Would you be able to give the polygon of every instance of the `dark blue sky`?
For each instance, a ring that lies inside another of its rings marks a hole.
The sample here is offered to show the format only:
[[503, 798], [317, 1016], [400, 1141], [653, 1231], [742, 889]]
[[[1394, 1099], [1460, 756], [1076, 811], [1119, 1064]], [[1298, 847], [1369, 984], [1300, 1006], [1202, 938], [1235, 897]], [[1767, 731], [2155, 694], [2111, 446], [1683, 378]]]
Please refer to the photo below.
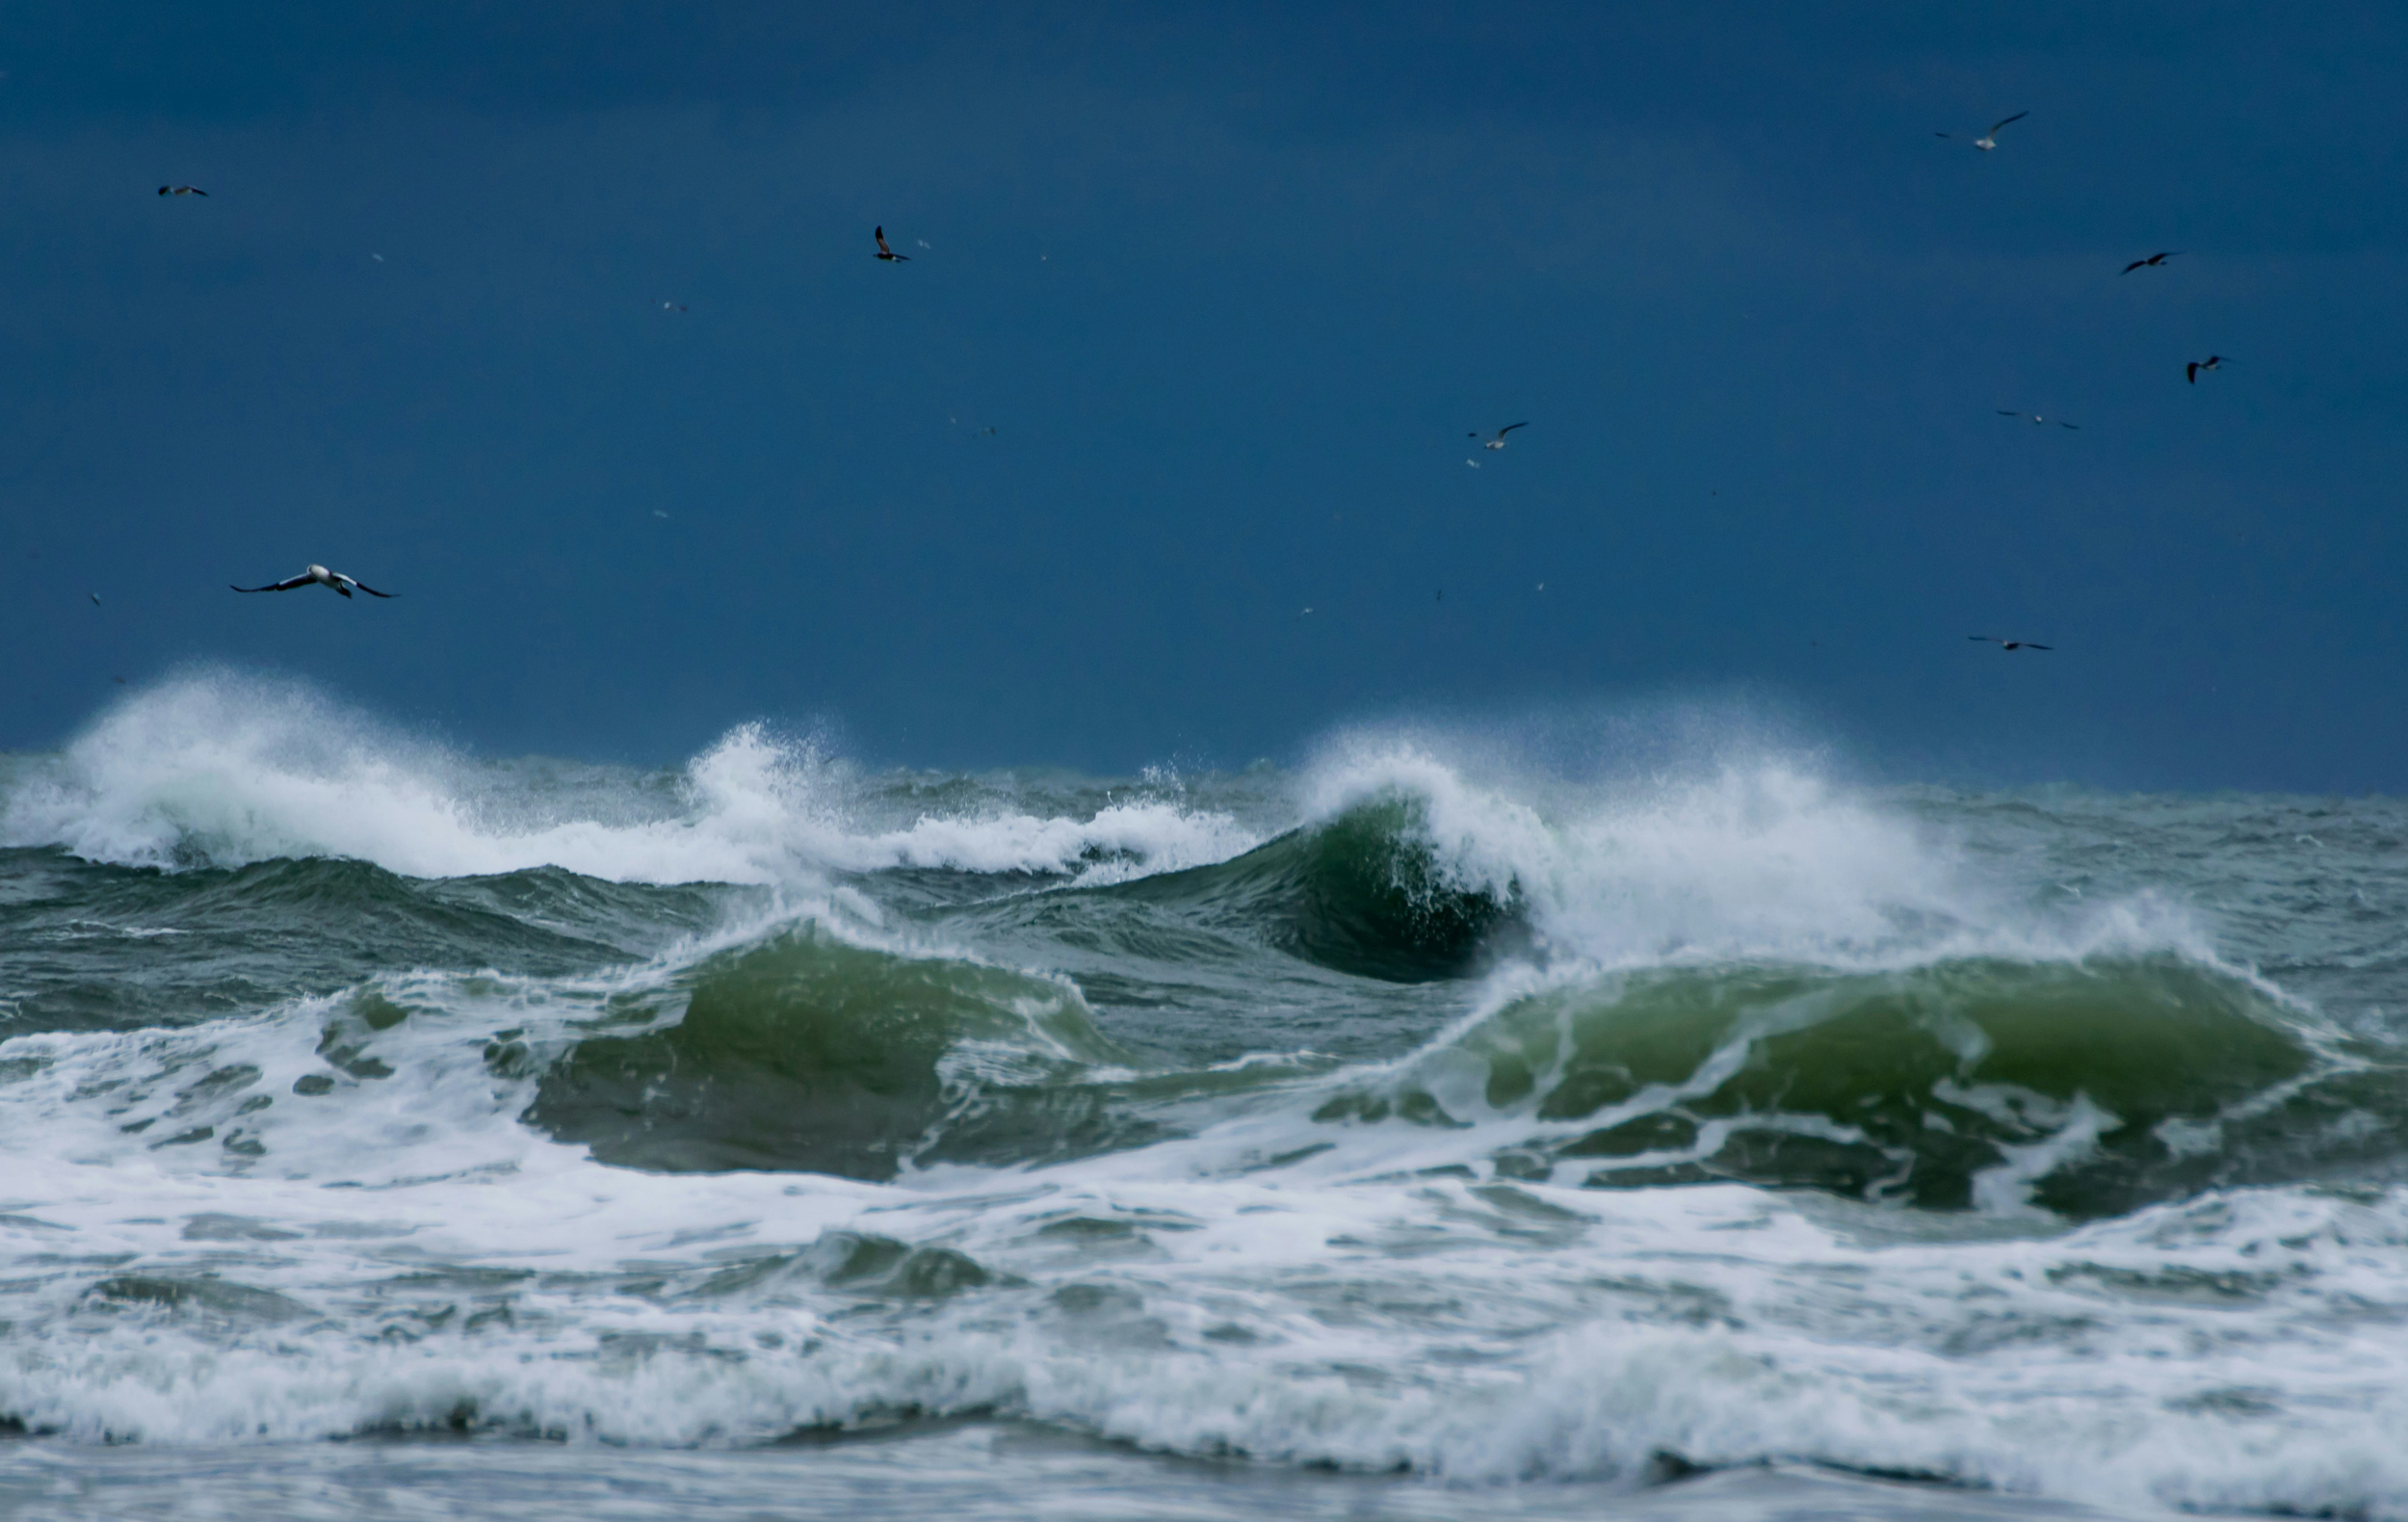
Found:
[[[935, 765], [1244, 763], [1361, 718], [1624, 705], [1697, 695], [1783, 712], [1890, 775], [2127, 785], [2408, 790], [2407, 443], [2408, 12], [2222, 6], [1507, 7], [1018, 8], [597, 5], [491, 7], [88, 4], [0, 11], [0, 747], [56, 745], [120, 689], [196, 658], [282, 672], [480, 749], [669, 761], [741, 720], [834, 721], [864, 758]], [[403, 597], [232, 596], [316, 560]], [[1994, 154], [1942, 140], [2024, 109]], [[2056, 654], [2005, 657], [1969, 632], [2045, 640]], [[1470, 450], [1464, 433], [1523, 419], [1505, 453]], [[2213, 351], [2235, 361], [2191, 387], [2182, 366]], [[2080, 433], [2010, 421], [2002, 407], [2077, 420]], [[2184, 255], [2125, 278], [2122, 263], [2162, 248]], [[874, 223], [914, 262], [871, 258]]]

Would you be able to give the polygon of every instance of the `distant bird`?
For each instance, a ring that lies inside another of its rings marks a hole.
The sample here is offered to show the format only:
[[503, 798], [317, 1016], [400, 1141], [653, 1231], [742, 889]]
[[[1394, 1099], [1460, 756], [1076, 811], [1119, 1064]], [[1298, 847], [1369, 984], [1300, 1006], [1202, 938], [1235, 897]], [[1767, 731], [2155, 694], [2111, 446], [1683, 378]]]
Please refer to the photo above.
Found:
[[1978, 643], [1990, 643], [2000, 644], [2004, 651], [2011, 652], [2023, 649], [2050, 651], [2053, 647], [2025, 641], [2009, 641], [1996, 637], [1976, 635], [1968, 638]]
[[2197, 376], [2201, 371], [2217, 371], [2226, 360], [2225, 356], [2212, 354], [2208, 359], [2190, 362], [2186, 365], [2186, 378], [2188, 382], [2195, 385]]
[[[1501, 451], [1505, 448], [1507, 443], [1505, 435], [1514, 430], [1528, 426], [1528, 422], [1518, 422], [1497, 430], [1495, 435], [1482, 443], [1484, 449]], [[1466, 435], [1477, 439], [1481, 437], [1476, 431]]]
[[162, 185], [156, 193], [162, 197], [173, 196], [180, 197], [189, 195], [206, 197], [209, 193], [192, 185]]
[[1439, 589], [1436, 592], [1434, 597], [1434, 601], [1443, 602], [1443, 589]]
[[932, 247], [924, 239], [915, 239], [916, 246], [926, 249]]
[[[1974, 140], [1972, 144], [1977, 149], [1986, 152], [1996, 148], [1996, 134], [2005, 126], [2028, 115], [2028, 111], [2022, 111], [1993, 123], [1983, 135]], [[1947, 132], [1936, 132], [1934, 136], [1945, 139], [1952, 139], [1954, 135]]]
[[257, 588], [230, 587], [233, 590], [246, 593], [287, 590], [313, 584], [327, 587], [349, 599], [354, 589], [380, 598], [389, 598], [397, 595], [379, 591], [345, 574], [330, 571], [322, 565], [312, 564], [301, 574], [276, 583]]
[[686, 305], [663, 300], [660, 304], [664, 311], [686, 312], [690, 308]]
[[2179, 255], [2183, 250], [2164, 250], [2129, 263], [2119, 274], [2127, 275], [2144, 267], [2160, 267], [2166, 259]]
[[88, 594], [94, 606], [101, 606], [101, 600], [95, 591]]
[[657, 518], [665, 520], [668, 519], [670, 515], [663, 510], [652, 510], [652, 515]]
[[[1995, 409], [2002, 415], [2029, 421], [2037, 427], [2047, 420], [2040, 414], [2028, 414], [2011, 409]], [[2059, 427], [2079, 431], [2080, 425], [2059, 420]]]
[[897, 262], [908, 262], [910, 256], [895, 253], [883, 236], [882, 225], [873, 229], [877, 250], [876, 256], [880, 261]]
[[1315, 611], [1314, 607], [1308, 606], [1301, 609], [1297, 617], [1300, 618], [1312, 615]]
[[1475, 459], [1468, 458], [1463, 462], [1469, 467], [1477, 470], [1480, 468], [1479, 463]]
[[371, 252], [371, 259], [376, 262], [385, 262], [384, 256], [380, 253]]

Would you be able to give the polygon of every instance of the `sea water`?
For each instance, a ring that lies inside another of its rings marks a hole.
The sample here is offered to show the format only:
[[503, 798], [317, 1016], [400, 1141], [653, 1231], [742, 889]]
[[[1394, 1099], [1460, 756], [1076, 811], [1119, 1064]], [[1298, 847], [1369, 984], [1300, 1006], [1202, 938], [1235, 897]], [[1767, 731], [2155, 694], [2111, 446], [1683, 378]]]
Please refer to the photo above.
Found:
[[461, 755], [291, 685], [198, 672], [128, 695], [59, 753], [0, 758], [0, 1512], [23, 1516], [1900, 1517], [2408, 1513], [2408, 805], [2388, 800], [1871, 786], [1794, 748], [1735, 740], [1640, 755], [1619, 730], [1517, 749], [1493, 735], [1404, 729], [1337, 733], [1298, 765], [1093, 778], [1034, 769], [968, 774], [876, 768], [750, 726], [667, 771]]

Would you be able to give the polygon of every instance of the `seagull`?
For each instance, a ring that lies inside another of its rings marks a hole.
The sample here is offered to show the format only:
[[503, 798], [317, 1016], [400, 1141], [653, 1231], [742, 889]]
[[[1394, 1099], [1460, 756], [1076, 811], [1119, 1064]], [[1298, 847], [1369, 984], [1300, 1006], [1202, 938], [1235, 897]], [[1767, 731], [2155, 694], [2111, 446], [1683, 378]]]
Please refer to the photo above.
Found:
[[924, 249], [932, 248], [926, 239], [915, 239], [916, 246], [923, 248]]
[[[2028, 115], [2028, 111], [2023, 111], [1993, 123], [1986, 133], [1973, 141], [1973, 145], [1979, 150], [1986, 152], [1996, 148], [1996, 134], [2005, 126]], [[1952, 138], [1953, 134], [1936, 131], [1935, 136], [1941, 138]]]
[[908, 262], [910, 256], [895, 253], [883, 236], [882, 225], [873, 229], [877, 248], [877, 258], [882, 261], [895, 262]]
[[2226, 361], [2225, 356], [2212, 354], [2207, 360], [2189, 362], [2186, 367], [2186, 376], [2188, 382], [2195, 385], [2197, 374], [2203, 371], [2215, 371]]
[[353, 589], [380, 598], [389, 598], [396, 595], [377, 590], [345, 574], [330, 571], [322, 565], [312, 564], [301, 574], [276, 583], [257, 588], [231, 587], [230, 590], [245, 593], [287, 590], [313, 584], [325, 586], [350, 599]]
[[1469, 458], [1467, 458], [1464, 462], [1467, 466], [1476, 470], [1481, 468], [1477, 460]]
[[206, 197], [209, 193], [192, 185], [162, 185], [156, 193], [162, 197], [173, 196], [178, 197], [190, 195]]
[[[2027, 420], [2038, 426], [2047, 421], [2041, 414], [2028, 414], [2011, 409], [1995, 409], [2002, 415]], [[2059, 427], [2079, 431], [2080, 425], [2059, 420]]]
[[96, 592], [92, 592], [88, 594], [94, 606], [101, 606], [101, 600]]
[[1301, 609], [1297, 617], [1300, 618], [1312, 615], [1315, 611], [1314, 607], [1308, 606]]
[[[1482, 447], [1489, 450], [1504, 450], [1506, 446], [1505, 435], [1516, 429], [1528, 426], [1528, 422], [1518, 422], [1500, 429], [1496, 432], [1495, 435], [1484, 442]], [[1466, 435], [1477, 439], [1480, 436], [1476, 431]]]
[[372, 252], [370, 256], [374, 262], [385, 262], [384, 256], [380, 253]]
[[666, 301], [660, 302], [663, 311], [686, 312], [690, 308], [686, 305]]
[[2180, 254], [2183, 250], [2164, 250], [2129, 263], [2119, 274], [2126, 275], [2143, 267], [2160, 267], [2166, 259]]
[[2054, 647], [2026, 641], [2009, 641], [1997, 637], [1976, 635], [1969, 636], [1970, 640], [1979, 643], [1990, 643], [2000, 644], [2004, 651], [2011, 652], [2022, 649], [2048, 651]]

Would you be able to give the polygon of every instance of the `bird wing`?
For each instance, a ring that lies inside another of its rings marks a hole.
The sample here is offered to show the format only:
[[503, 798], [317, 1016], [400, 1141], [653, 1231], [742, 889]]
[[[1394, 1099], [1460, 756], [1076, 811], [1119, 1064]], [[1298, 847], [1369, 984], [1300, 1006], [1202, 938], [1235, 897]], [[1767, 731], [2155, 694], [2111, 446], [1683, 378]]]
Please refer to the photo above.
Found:
[[2186, 380], [2195, 386], [2196, 376], [2200, 368], [2199, 362], [2187, 362], [2186, 369]]
[[2128, 264], [2120, 273], [2127, 275], [2150, 262], [2146, 259], [2138, 259]]
[[2073, 423], [2060, 421], [2060, 427], [2071, 430], [2080, 431], [2081, 426]]
[[381, 598], [393, 598], [396, 594], [385, 593], [369, 587], [353, 578], [343, 577], [351, 586], [370, 595]]
[[188, 187], [192, 194], [206, 197], [209, 193], [196, 187]]
[[312, 579], [306, 573], [262, 587], [246, 589], [238, 587], [230, 587], [234, 590], [247, 593], [269, 591], [280, 591], [309, 585]]
[[1969, 640], [1979, 643], [2003, 643], [1997, 637], [1976, 635], [1968, 636]]
[[1505, 426], [1498, 431], [1497, 436], [1502, 439], [1505, 434], [1523, 427], [1529, 426], [1526, 421]]
[[2046, 651], [2051, 651], [2054, 647], [2043, 644], [2034, 643], [2029, 642], [2019, 642], [2023, 648]]
[[1994, 134], [2004, 126], [2022, 118], [2029, 114], [2027, 110], [2015, 114], [1993, 124], [1989, 131]]

